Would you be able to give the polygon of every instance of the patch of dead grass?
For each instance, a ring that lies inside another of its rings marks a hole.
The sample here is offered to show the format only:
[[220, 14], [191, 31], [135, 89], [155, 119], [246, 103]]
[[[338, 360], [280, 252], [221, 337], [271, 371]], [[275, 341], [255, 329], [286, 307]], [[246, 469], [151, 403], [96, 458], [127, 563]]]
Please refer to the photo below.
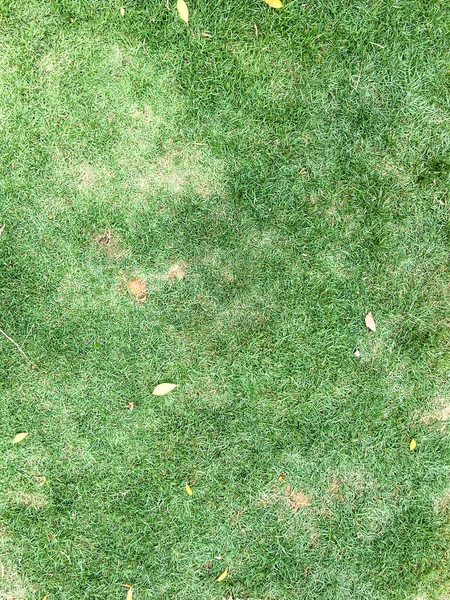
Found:
[[129, 292], [134, 298], [138, 303], [143, 304], [147, 301], [148, 296], [147, 291], [147, 286], [145, 280], [140, 278], [130, 278], [127, 283], [127, 287]]
[[445, 423], [450, 420], [450, 405], [447, 398], [439, 397], [433, 402], [433, 406], [430, 411], [423, 415], [422, 414], [421, 420], [424, 424], [429, 425], [436, 423]]
[[40, 494], [20, 491], [14, 494], [14, 503], [27, 507], [35, 509], [40, 509], [44, 508], [47, 504], [47, 499]]
[[110, 259], [118, 260], [126, 256], [129, 256], [129, 251], [122, 248], [118, 237], [112, 230], [107, 230], [102, 233], [97, 234], [93, 236], [93, 241]]
[[192, 148], [186, 148], [182, 150], [168, 149], [166, 153], [155, 161], [145, 164], [139, 165], [138, 172], [134, 179], [136, 188], [142, 193], [153, 193], [161, 189], [177, 195], [184, 193], [191, 189], [200, 197], [205, 198], [222, 190], [221, 180], [222, 168], [218, 160], [209, 157], [198, 149]]
[[450, 489], [448, 489], [443, 496], [438, 499], [435, 504], [435, 508], [436, 512], [440, 514], [448, 520], [450, 517]]
[[92, 165], [88, 163], [82, 163], [78, 168], [78, 188], [81, 190], [85, 190], [91, 188], [94, 184], [96, 180], [96, 176], [95, 171]]
[[1, 598], [4, 600], [26, 600], [30, 597], [29, 594], [30, 590], [16, 569], [11, 565], [3, 565], [3, 576], [1, 580], [1, 586], [3, 590]]
[[285, 495], [287, 499], [289, 507], [293, 512], [297, 512], [301, 509], [306, 508], [310, 503], [309, 499], [306, 494], [302, 491], [298, 489], [294, 489], [289, 485], [285, 490]]
[[186, 265], [183, 263], [175, 263], [177, 264], [172, 265], [167, 276], [168, 279], [172, 279], [183, 280], [186, 276]]
[[309, 506], [310, 504], [310, 499], [302, 490], [294, 488], [289, 485], [284, 490], [284, 494], [280, 494], [276, 492], [263, 493], [260, 499], [260, 503], [264, 506], [269, 506], [276, 503], [281, 502], [289, 507], [294, 513]]

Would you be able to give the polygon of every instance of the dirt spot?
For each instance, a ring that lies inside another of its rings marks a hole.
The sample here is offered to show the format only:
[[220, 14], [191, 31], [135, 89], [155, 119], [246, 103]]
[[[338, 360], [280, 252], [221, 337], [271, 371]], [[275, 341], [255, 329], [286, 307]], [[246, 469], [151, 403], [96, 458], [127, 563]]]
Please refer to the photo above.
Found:
[[47, 501], [42, 495], [24, 492], [18, 492], [15, 496], [15, 502], [20, 505], [36, 509], [40, 509], [46, 506]]
[[179, 263], [172, 265], [167, 276], [169, 279], [173, 279], [182, 280], [185, 278], [186, 274], [186, 266], [182, 263]]
[[94, 235], [93, 238], [93, 242], [110, 258], [117, 260], [129, 254], [127, 250], [122, 249], [118, 238], [116, 234], [110, 230], [107, 230], [102, 233]]
[[137, 278], [131, 278], [127, 283], [127, 287], [130, 293], [135, 299], [139, 303], [144, 304], [147, 300], [148, 297], [146, 283], [143, 279]]
[[295, 512], [308, 506], [309, 504], [309, 500], [305, 493], [300, 490], [294, 489], [290, 486], [288, 486], [285, 491], [286, 498], [287, 498], [290, 509]]

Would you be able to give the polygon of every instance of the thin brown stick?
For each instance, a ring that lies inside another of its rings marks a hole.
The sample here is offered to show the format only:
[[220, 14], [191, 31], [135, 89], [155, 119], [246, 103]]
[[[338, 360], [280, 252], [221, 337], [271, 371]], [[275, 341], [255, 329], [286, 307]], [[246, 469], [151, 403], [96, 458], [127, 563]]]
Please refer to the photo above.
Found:
[[14, 340], [9, 336], [1, 329], [0, 328], [0, 333], [8, 340], [13, 344], [14, 344], [21, 354], [32, 364], [33, 364], [32, 360], [29, 358], [16, 341]]

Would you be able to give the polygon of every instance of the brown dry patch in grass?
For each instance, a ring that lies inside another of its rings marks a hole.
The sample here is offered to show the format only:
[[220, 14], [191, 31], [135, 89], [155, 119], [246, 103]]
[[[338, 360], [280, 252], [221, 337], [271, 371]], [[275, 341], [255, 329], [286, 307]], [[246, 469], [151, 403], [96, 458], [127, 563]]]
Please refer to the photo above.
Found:
[[94, 184], [96, 180], [96, 177], [94, 169], [92, 165], [88, 163], [82, 163], [78, 168], [79, 173], [78, 174], [78, 188], [81, 190], [85, 190], [91, 188]]
[[297, 512], [302, 509], [310, 505], [309, 499], [304, 492], [298, 489], [294, 489], [289, 485], [285, 490], [285, 495], [287, 499], [289, 507], [293, 512]]
[[186, 276], [186, 265], [183, 263], [175, 263], [177, 264], [172, 265], [167, 276], [168, 279], [172, 279], [183, 280]]
[[43, 496], [39, 494], [26, 492], [21, 491], [14, 494], [14, 503], [27, 507], [35, 509], [39, 509], [44, 508], [47, 504], [47, 499]]
[[25, 578], [19, 574], [13, 563], [7, 558], [11, 555], [12, 547], [10, 535], [5, 526], [0, 525], [0, 596], [1, 600], [26, 600], [31, 597], [31, 590], [29, 585]]
[[122, 248], [118, 237], [115, 233], [110, 230], [107, 230], [102, 233], [97, 234], [93, 236], [93, 241], [109, 258], [117, 260], [124, 257], [129, 255], [129, 251]]
[[24, 583], [23, 579], [14, 567], [10, 565], [3, 565], [3, 576], [0, 582], [1, 587], [3, 591], [1, 597], [4, 600], [27, 600], [29, 597], [30, 588]]
[[289, 485], [284, 489], [284, 494], [280, 494], [276, 492], [263, 493], [260, 499], [260, 503], [264, 506], [269, 506], [276, 503], [281, 502], [288, 505], [293, 512], [297, 512], [300, 510], [305, 508], [310, 505], [310, 499], [302, 490], [293, 488]]
[[450, 405], [448, 399], [440, 397], [434, 401], [432, 410], [421, 417], [421, 421], [426, 425], [430, 425], [434, 423], [445, 423], [450, 420]]
[[450, 489], [448, 489], [443, 496], [438, 499], [435, 504], [435, 508], [436, 512], [440, 514], [446, 518], [446, 519], [450, 519]]
[[196, 149], [169, 150], [155, 162], [140, 166], [139, 173], [135, 178], [135, 185], [142, 193], [151, 193], [162, 189], [175, 194], [181, 194], [191, 189], [200, 197], [206, 198], [215, 192], [222, 190], [220, 180], [221, 168], [218, 160], [209, 158]]
[[147, 292], [147, 288], [145, 280], [140, 278], [130, 278], [127, 283], [127, 287], [129, 292], [134, 298], [138, 303], [144, 304], [147, 300], [148, 296]]

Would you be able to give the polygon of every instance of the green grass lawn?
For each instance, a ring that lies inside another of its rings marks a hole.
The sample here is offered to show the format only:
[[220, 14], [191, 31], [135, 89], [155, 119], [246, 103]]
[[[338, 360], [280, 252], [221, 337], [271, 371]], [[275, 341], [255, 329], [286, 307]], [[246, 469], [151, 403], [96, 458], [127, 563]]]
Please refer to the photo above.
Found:
[[[127, 585], [133, 585], [133, 600], [388, 600], [444, 600], [450, 597], [450, 449], [447, 424], [450, 419], [450, 229], [450, 6], [447, 0], [287, 0], [279, 12], [259, 0], [191, 0], [188, 26], [178, 17], [174, 0], [124, 0], [0, 0], [0, 228], [0, 328], [22, 348], [29, 360], [4, 335], [0, 335], [0, 600], [126, 600]], [[163, 398], [151, 394], [162, 381], [179, 385]], [[363, 317], [372, 311], [377, 332], [367, 330]], [[20, 444], [11, 443], [17, 432], [29, 432]]]

